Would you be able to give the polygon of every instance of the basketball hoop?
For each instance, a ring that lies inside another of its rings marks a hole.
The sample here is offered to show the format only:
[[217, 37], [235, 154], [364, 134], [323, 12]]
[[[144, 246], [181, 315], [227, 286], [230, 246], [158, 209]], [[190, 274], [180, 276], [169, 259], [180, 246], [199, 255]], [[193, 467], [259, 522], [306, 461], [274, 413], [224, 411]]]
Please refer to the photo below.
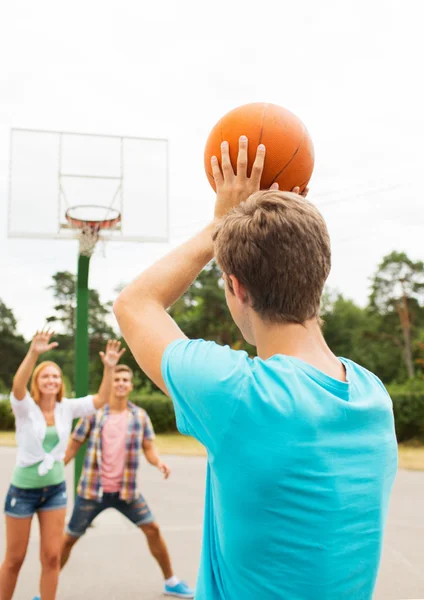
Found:
[[71, 207], [67, 210], [65, 215], [70, 227], [76, 230], [80, 230], [78, 237], [80, 245], [80, 254], [86, 256], [91, 256], [98, 239], [101, 230], [109, 230], [115, 228], [121, 219], [121, 215], [118, 210], [110, 207], [95, 205], [80, 205]]

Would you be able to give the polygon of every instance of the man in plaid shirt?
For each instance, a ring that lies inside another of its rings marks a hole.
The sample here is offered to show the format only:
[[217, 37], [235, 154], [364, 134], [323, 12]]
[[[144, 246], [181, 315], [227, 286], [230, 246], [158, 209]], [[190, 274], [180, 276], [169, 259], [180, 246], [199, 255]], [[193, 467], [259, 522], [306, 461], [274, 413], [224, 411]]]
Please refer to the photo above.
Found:
[[167, 480], [171, 469], [160, 460], [154, 444], [154, 432], [150, 419], [145, 411], [128, 401], [128, 397], [133, 388], [132, 380], [133, 374], [130, 368], [124, 365], [118, 365], [115, 369], [113, 385], [113, 393], [109, 404], [94, 415], [80, 420], [75, 428], [69, 443], [65, 459], [65, 465], [74, 457], [83, 443], [88, 441], [83, 470], [77, 491], [77, 496], [71, 519], [64, 539], [61, 562], [62, 567], [66, 564], [73, 546], [85, 532], [97, 515], [107, 508], [115, 508], [143, 531], [146, 536], [150, 551], [157, 561], [165, 578], [165, 594], [182, 598], [194, 598], [194, 591], [176, 577], [173, 573], [167, 548], [159, 528], [144, 498], [137, 489], [136, 477], [141, 449], [148, 462], [159, 469]]

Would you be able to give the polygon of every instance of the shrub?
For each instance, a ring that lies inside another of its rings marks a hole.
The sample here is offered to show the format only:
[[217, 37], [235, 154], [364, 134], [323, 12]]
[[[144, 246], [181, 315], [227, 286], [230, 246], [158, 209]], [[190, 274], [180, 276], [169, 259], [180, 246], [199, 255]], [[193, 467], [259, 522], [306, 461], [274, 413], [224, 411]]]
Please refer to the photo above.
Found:
[[155, 432], [158, 433], [172, 432], [177, 430], [173, 405], [171, 399], [160, 393], [152, 395], [135, 397], [130, 399], [132, 402], [146, 410], [152, 422]]
[[[156, 433], [172, 432], [176, 430], [175, 415], [172, 402], [169, 398], [160, 394], [145, 396], [140, 396], [130, 399], [133, 403], [145, 409], [148, 413]], [[9, 399], [0, 400], [0, 431], [13, 431], [15, 427], [15, 423], [14, 416], [11, 410]]]
[[424, 440], [424, 393], [419, 393], [406, 391], [404, 392], [397, 391], [391, 393], [393, 404], [397, 438], [399, 442], [415, 439], [419, 439]]
[[15, 427], [15, 421], [13, 413], [10, 404], [9, 399], [0, 400], [0, 430], [5, 431], [14, 431]]
[[[402, 392], [399, 385], [394, 389], [388, 388], [393, 402], [397, 438], [399, 442], [415, 439], [420, 439], [424, 441], [424, 393], [413, 392], [406, 390]], [[167, 396], [158, 393], [153, 395], [135, 397], [131, 399], [133, 403], [145, 409], [151, 418], [154, 429], [157, 433], [176, 432], [175, 414], [172, 402]], [[0, 400], [0, 431], [14, 431], [14, 417], [8, 400]]]

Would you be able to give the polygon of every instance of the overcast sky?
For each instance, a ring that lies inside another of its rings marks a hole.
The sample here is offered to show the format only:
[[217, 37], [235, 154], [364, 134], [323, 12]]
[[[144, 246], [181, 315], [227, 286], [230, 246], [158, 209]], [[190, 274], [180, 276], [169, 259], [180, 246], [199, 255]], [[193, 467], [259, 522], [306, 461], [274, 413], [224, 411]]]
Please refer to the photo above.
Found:
[[[350, 0], [244, 1], [220, 0], [208, 3], [190, 0], [95, 2], [76, 0], [72, 3], [17, 1], [2, 4], [0, 22], [0, 298], [15, 311], [20, 332], [28, 337], [52, 312], [52, 297], [46, 288], [57, 270], [77, 270], [77, 244], [73, 241], [26, 241], [6, 238], [10, 128], [21, 127], [168, 138], [170, 145], [170, 172], [171, 246], [183, 241], [211, 218], [214, 198], [203, 171], [203, 147], [211, 126], [228, 110], [247, 102], [266, 101], [283, 105], [302, 117], [315, 143], [316, 161], [310, 196], [327, 219], [333, 244], [333, 267], [328, 283], [362, 305], [367, 301], [369, 279], [382, 257], [393, 249], [406, 251], [413, 259], [424, 259], [423, 238], [424, 213], [421, 180], [424, 156], [423, 73], [424, 44], [422, 30], [424, 7], [422, 0]], [[128, 281], [169, 248], [166, 244], [110, 244], [93, 256], [89, 284], [99, 290], [103, 301], [114, 299], [116, 284]]]

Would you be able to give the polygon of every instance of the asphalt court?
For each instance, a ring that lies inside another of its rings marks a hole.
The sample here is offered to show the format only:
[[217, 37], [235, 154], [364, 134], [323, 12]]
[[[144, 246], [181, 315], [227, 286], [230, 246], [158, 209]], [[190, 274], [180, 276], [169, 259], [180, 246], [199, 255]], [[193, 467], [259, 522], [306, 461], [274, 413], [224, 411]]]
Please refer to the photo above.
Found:
[[[86, 598], [93, 600], [158, 600], [163, 597], [161, 572], [149, 553], [143, 534], [116, 511], [108, 510], [99, 516], [93, 526], [78, 543], [61, 577], [57, 600], [71, 600]], [[198, 568], [202, 533], [205, 468], [205, 459], [200, 457], [165, 456], [164, 460], [173, 469], [169, 481], [164, 481], [159, 472], [143, 461], [139, 474], [141, 490], [160, 525], [169, 549], [175, 572], [181, 578], [194, 585]], [[422, 558], [424, 554], [424, 472], [399, 471], [397, 478], [391, 504], [381, 566], [374, 600], [424, 600], [424, 573]], [[39, 566], [39, 547], [38, 524], [35, 519], [27, 555], [14, 596], [15, 600], [31, 600], [38, 590]], [[3, 503], [11, 477], [16, 453], [15, 448], [0, 448], [0, 495]], [[0, 556], [3, 557], [5, 540], [4, 518], [0, 518]], [[67, 467], [68, 490], [72, 490], [72, 467]], [[72, 506], [72, 494], [67, 508], [70, 514]]]

